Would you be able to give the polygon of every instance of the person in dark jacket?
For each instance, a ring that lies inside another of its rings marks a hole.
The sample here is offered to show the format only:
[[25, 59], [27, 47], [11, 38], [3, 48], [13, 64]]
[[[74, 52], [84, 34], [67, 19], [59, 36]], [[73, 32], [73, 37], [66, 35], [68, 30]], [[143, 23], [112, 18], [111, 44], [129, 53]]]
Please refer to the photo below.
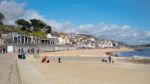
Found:
[[58, 58], [58, 63], [61, 63], [61, 58]]
[[110, 56], [108, 58], [110, 64], [112, 61], [112, 57]]

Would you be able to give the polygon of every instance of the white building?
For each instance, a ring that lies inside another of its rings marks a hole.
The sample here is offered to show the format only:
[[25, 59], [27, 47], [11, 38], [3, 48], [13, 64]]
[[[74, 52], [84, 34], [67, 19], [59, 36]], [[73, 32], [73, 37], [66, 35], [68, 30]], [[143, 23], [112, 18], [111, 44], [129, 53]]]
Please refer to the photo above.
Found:
[[113, 43], [110, 41], [108, 41], [107, 44], [108, 47], [111, 48], [113, 47]]
[[49, 32], [47, 35], [47, 39], [41, 39], [41, 42], [39, 43], [43, 44], [54, 45], [58, 45], [58, 37], [56, 37], [52, 36]]
[[58, 41], [59, 41], [58, 44], [61, 45], [69, 45], [73, 43], [70, 42], [69, 35], [65, 33], [59, 33], [60, 38], [59, 36]]
[[70, 44], [70, 40], [67, 38], [65, 38], [59, 37], [59, 45], [63, 45]]

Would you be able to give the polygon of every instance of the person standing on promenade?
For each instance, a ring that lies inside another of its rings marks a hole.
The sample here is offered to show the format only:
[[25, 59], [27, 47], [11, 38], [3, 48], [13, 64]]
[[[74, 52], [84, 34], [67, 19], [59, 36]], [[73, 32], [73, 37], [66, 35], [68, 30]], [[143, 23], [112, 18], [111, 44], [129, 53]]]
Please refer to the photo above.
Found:
[[2, 48], [0, 48], [0, 53], [2, 53]]
[[24, 49], [22, 47], [21, 52], [22, 54], [24, 50]]
[[37, 49], [37, 54], [39, 54], [39, 49]]
[[32, 54], [34, 54], [34, 48], [31, 49]]
[[20, 49], [19, 47], [18, 52], [18, 54], [21, 54]]
[[3, 52], [5, 55], [6, 51], [6, 48], [3, 48]]
[[25, 51], [23, 51], [21, 57], [22, 55], [22, 59], [25, 59], [26, 58], [26, 54]]
[[7, 48], [5, 48], [5, 53], [7, 53]]
[[29, 55], [30, 53], [30, 49], [28, 47], [27, 51]]

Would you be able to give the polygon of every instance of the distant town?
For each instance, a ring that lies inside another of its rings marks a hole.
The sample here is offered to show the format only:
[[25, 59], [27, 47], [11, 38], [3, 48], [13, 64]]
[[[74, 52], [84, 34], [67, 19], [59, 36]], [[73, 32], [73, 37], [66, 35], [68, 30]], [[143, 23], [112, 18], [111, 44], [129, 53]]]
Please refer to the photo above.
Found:
[[80, 34], [76, 34], [60, 32], [49, 33], [47, 34], [47, 38], [44, 38], [44, 39], [34, 36], [29, 36], [17, 33], [18, 32], [10, 32], [12, 33], [5, 34], [1, 34], [1, 42], [0, 44], [3, 45], [9, 44], [22, 45], [43, 45], [60, 46], [73, 46], [75, 47], [84, 49], [85, 48], [111, 48], [120, 46], [118, 44], [118, 43], [107, 40], [104, 40], [102, 41], [91, 35]]
[[[43, 48], [43, 51], [57, 50], [70, 49], [84, 49], [101, 48], [119, 48], [119, 46], [117, 42], [109, 40], [101, 40], [92, 35], [84, 34], [69, 33], [63, 32], [58, 32], [52, 31], [52, 27], [44, 22], [38, 19], [24, 20], [26, 19], [19, 19], [14, 22], [16, 24], [14, 25], [9, 25], [4, 23], [3, 21], [5, 18], [5, 17], [1, 12], [0, 14], [0, 43], [1, 47], [13, 46], [13, 49], [9, 51], [11, 52], [15, 51], [19, 48], [24, 47], [29, 47], [33, 46], [42, 50], [42, 46], [50, 47], [53, 49]], [[17, 48], [15, 47], [16, 45], [17, 47]]]

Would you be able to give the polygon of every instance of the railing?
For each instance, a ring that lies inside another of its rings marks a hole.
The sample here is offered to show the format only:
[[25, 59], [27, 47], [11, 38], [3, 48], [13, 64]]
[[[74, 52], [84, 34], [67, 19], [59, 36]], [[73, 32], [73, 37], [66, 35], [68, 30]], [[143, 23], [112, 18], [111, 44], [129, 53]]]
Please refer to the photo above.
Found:
[[68, 57], [64, 56], [52, 56], [48, 57], [49, 61], [52, 62], [58, 62], [59, 58], [61, 62], [67, 62], [71, 61], [72, 63], [72, 61], [79, 62], [101, 62], [103, 58], [104, 57], [88, 57], [90, 56], [86, 57], [82, 57], [72, 56], [66, 56]]

